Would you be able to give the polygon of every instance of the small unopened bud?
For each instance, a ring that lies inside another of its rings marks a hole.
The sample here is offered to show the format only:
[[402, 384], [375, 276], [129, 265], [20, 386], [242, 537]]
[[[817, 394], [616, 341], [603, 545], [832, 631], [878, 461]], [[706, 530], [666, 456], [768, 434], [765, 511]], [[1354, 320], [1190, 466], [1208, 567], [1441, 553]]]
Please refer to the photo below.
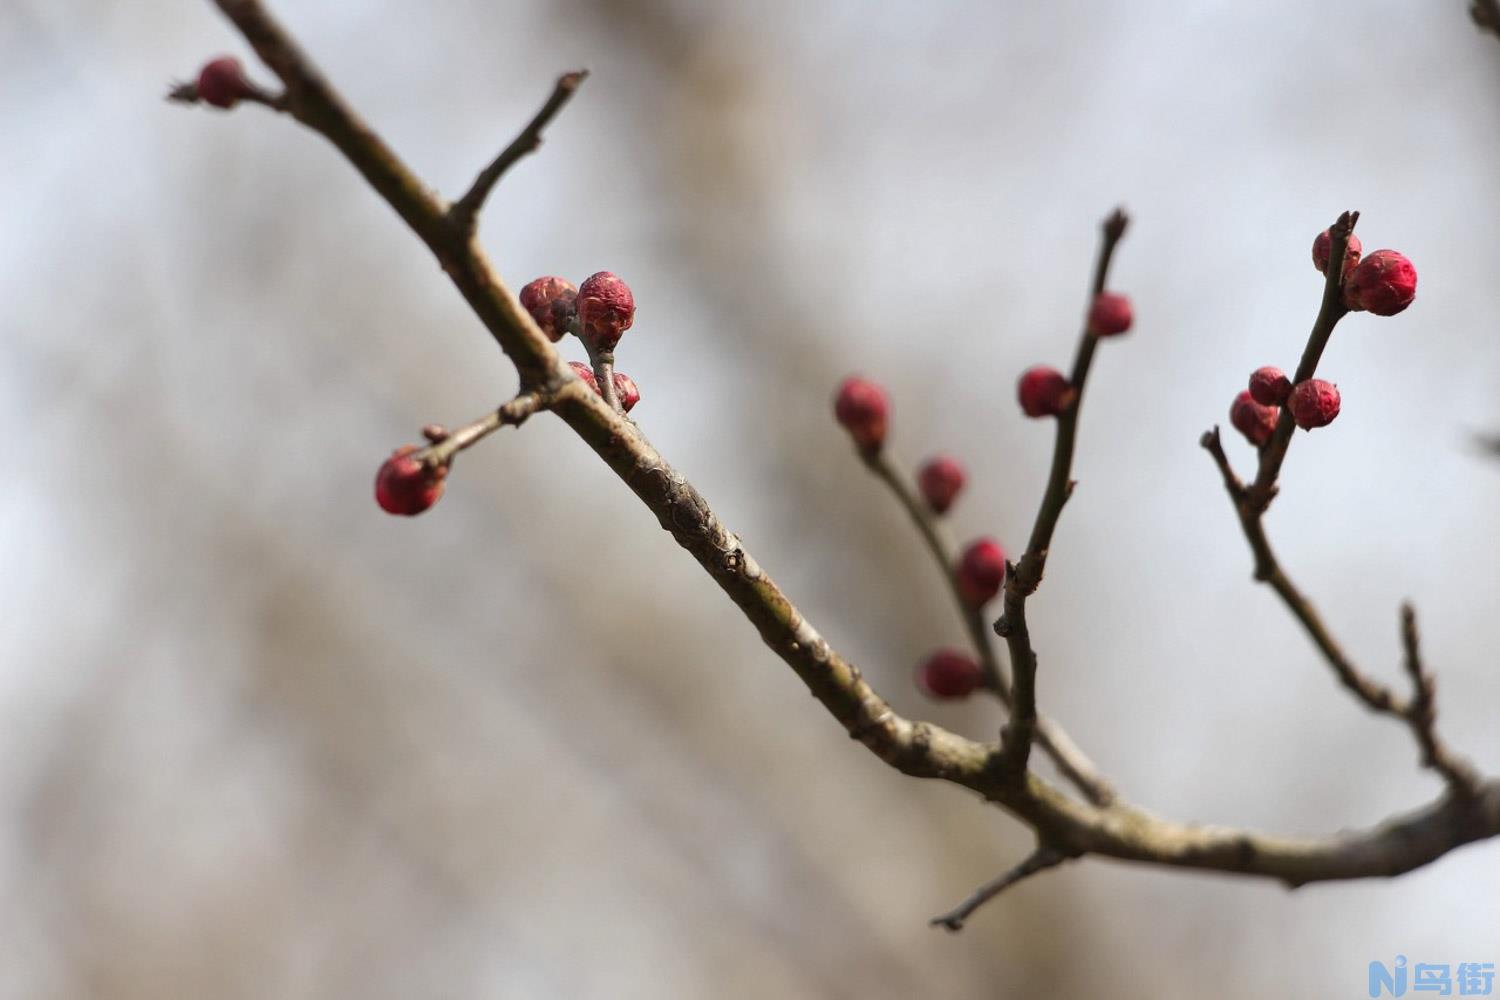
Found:
[[1018, 399], [1024, 413], [1029, 417], [1055, 416], [1063, 412], [1071, 404], [1075, 394], [1065, 377], [1058, 371], [1050, 366], [1038, 365], [1024, 371], [1018, 382]]
[[980, 667], [971, 656], [953, 649], [940, 649], [932, 654], [918, 666], [915, 677], [918, 688], [929, 697], [940, 700], [953, 700], [965, 698], [983, 685], [984, 677]]
[[238, 101], [256, 95], [256, 89], [245, 76], [241, 62], [233, 56], [223, 56], [210, 61], [201, 70], [196, 82], [196, 93], [199, 99], [212, 106], [224, 109], [232, 108]]
[[1242, 390], [1236, 397], [1231, 407], [1229, 415], [1231, 424], [1247, 438], [1256, 447], [1262, 446], [1270, 439], [1278, 422], [1280, 410], [1275, 406], [1265, 405], [1255, 401], [1250, 390]]
[[1289, 407], [1298, 426], [1305, 430], [1328, 425], [1339, 415], [1341, 403], [1340, 395], [1335, 384], [1319, 379], [1310, 379], [1299, 383], [1295, 386], [1289, 400]]
[[1133, 309], [1129, 298], [1121, 294], [1110, 292], [1102, 292], [1094, 301], [1090, 310], [1088, 321], [1089, 331], [1098, 336], [1110, 336], [1124, 333], [1130, 329], [1133, 321]]
[[1273, 366], [1264, 366], [1254, 371], [1249, 378], [1249, 392], [1254, 401], [1264, 406], [1279, 406], [1285, 403], [1292, 390], [1292, 384], [1282, 370]]
[[576, 375], [588, 385], [595, 393], [599, 393], [599, 388], [596, 376], [590, 366], [574, 361], [569, 361], [568, 365]]
[[965, 473], [962, 465], [950, 456], [940, 455], [928, 460], [919, 470], [918, 483], [921, 494], [931, 509], [938, 514], [946, 513], [952, 506], [965, 483]]
[[1384, 249], [1374, 251], [1363, 259], [1346, 277], [1344, 287], [1345, 302], [1351, 310], [1369, 312], [1376, 315], [1389, 316], [1399, 313], [1408, 307], [1414, 299], [1418, 275], [1409, 259], [1397, 251]]
[[633, 323], [635, 305], [632, 292], [623, 280], [611, 272], [603, 271], [590, 276], [579, 286], [575, 302], [581, 338], [595, 350], [612, 351], [624, 333]]
[[639, 389], [633, 379], [621, 372], [615, 370], [613, 377], [617, 397], [624, 411], [629, 412], [639, 401], [641, 397]]
[[378, 470], [375, 484], [375, 496], [380, 507], [392, 515], [414, 516], [430, 508], [441, 498], [445, 487], [444, 480], [448, 470], [446, 465], [431, 468], [413, 455], [418, 451], [414, 446], [409, 445], [396, 449]]
[[559, 342], [568, 330], [568, 325], [574, 314], [575, 300], [578, 290], [569, 282], [557, 276], [545, 276], [532, 281], [523, 287], [519, 295], [520, 304], [553, 342]]
[[884, 389], [874, 382], [852, 375], [841, 384], [836, 394], [834, 407], [836, 419], [850, 434], [861, 448], [877, 451], [884, 443], [887, 433], [889, 405]]
[[1000, 545], [991, 538], [982, 538], [970, 544], [962, 553], [956, 572], [957, 586], [966, 603], [976, 608], [988, 602], [998, 593], [1004, 580], [1006, 570], [1005, 555]]
[[[1316, 268], [1321, 273], [1326, 273], [1328, 259], [1331, 251], [1332, 239], [1331, 230], [1325, 230], [1315, 238], [1312, 250], [1312, 258]], [[1359, 262], [1362, 251], [1362, 243], [1355, 234], [1349, 233], [1343, 272], [1341, 277], [1346, 278], [1353, 267]]]

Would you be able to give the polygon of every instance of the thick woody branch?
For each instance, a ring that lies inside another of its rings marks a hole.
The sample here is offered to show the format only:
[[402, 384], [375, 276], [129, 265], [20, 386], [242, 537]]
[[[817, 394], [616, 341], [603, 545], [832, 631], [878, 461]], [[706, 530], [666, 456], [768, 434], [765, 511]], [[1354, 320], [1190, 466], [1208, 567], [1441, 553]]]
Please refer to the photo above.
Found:
[[1010, 887], [1033, 875], [1069, 860], [1071, 856], [1047, 846], [1040, 846], [1011, 869], [977, 889], [953, 910], [933, 918], [929, 925], [943, 927], [951, 932], [961, 931], [965, 922], [977, 909]]
[[[1026, 548], [1019, 562], [1008, 571], [1003, 594], [1003, 615], [993, 628], [1008, 643], [1014, 675], [1014, 702], [1011, 721], [1004, 734], [1007, 765], [1012, 774], [1023, 772], [1026, 768], [1037, 725], [1036, 688], [1037, 658], [1029, 636], [1025, 612], [1027, 598], [1037, 589], [1043, 576], [1051, 540], [1062, 510], [1074, 488], [1071, 471], [1078, 424], [1087, 379], [1098, 338], [1087, 322], [1078, 345], [1070, 377], [1072, 400], [1058, 417], [1054, 452], [1046, 489]], [[1104, 291], [1114, 251], [1127, 229], [1128, 217], [1118, 208], [1102, 224], [1102, 237], [1091, 285], [1091, 303]]]
[[485, 200], [506, 171], [519, 160], [541, 146], [543, 129], [562, 109], [571, 98], [588, 74], [585, 69], [566, 73], [559, 77], [552, 93], [539, 111], [515, 139], [478, 175], [470, 188], [449, 210], [450, 219], [456, 228], [465, 233], [474, 230], [477, 214]]
[[498, 278], [474, 240], [451, 225], [447, 208], [340, 98], [257, 0], [215, 0], [286, 86], [286, 110], [328, 138], [432, 251], [476, 315], [517, 367], [523, 388], [543, 394], [552, 412], [569, 425], [616, 473], [739, 608], [773, 650], [848, 733], [892, 767], [908, 775], [946, 780], [979, 793], [1033, 828], [1042, 842], [1069, 856], [1092, 854], [1159, 865], [1269, 877], [1295, 886], [1313, 881], [1396, 875], [1428, 863], [1462, 844], [1500, 834], [1500, 781], [1477, 784], [1471, 796], [1450, 796], [1374, 828], [1318, 840], [1291, 840], [1235, 830], [1179, 825], [1118, 802], [1103, 807], [1075, 800], [1036, 775], [1008, 767], [997, 747], [899, 716], [803, 616], [712, 511], [702, 496], [657, 452], [637, 427], [571, 374], [546, 337]]
[[[962, 617], [990, 689], [1007, 709], [1013, 706], [1012, 690], [996, 651], [990, 631], [985, 625], [981, 611], [966, 600], [957, 582], [957, 558], [954, 547], [938, 515], [920, 499], [891, 461], [886, 450], [856, 449], [864, 463], [890, 490], [907, 512], [943, 576], [956, 607]], [[1053, 720], [1040, 715], [1037, 722], [1037, 741], [1067, 779], [1094, 805], [1107, 805], [1116, 798], [1116, 792], [1089, 758]]]

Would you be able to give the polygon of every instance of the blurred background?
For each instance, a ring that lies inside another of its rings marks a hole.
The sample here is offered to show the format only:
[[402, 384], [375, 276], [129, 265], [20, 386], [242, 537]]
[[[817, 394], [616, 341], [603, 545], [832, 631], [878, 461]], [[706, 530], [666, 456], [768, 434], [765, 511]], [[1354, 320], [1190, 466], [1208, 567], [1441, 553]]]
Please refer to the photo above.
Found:
[[[1030, 847], [1026, 830], [954, 787], [902, 778], [850, 741], [655, 520], [560, 423], [542, 416], [462, 456], [441, 505], [411, 522], [382, 515], [370, 496], [375, 467], [424, 423], [471, 420], [515, 390], [515, 374], [419, 244], [322, 139], [255, 106], [226, 114], [165, 104], [167, 83], [228, 52], [270, 79], [210, 3], [0, 0], [0, 398], [13, 474], [0, 485], [0, 999], [91, 997], [1359, 997], [1369, 961], [1500, 962], [1500, 844], [1471, 846], [1402, 879], [1302, 889], [1085, 861], [1016, 888], [954, 937], [925, 924]], [[1134, 215], [1112, 282], [1136, 300], [1137, 326], [1097, 358], [1069, 504], [1033, 614], [1043, 701], [1136, 803], [1177, 818], [1313, 835], [1371, 823], [1437, 795], [1404, 729], [1356, 708], [1252, 567], [1214, 468], [1196, 443], [1259, 364], [1295, 365], [1322, 290], [1308, 247], [1343, 208], [1360, 208], [1363, 245], [1402, 249], [1422, 273], [1415, 307], [1391, 320], [1357, 314], [1341, 324], [1320, 368], [1345, 397], [1337, 425], [1296, 439], [1268, 525], [1285, 564], [1368, 672], [1400, 684], [1397, 603], [1417, 602], [1447, 738], [1490, 773], [1500, 768], [1499, 463], [1472, 442], [1500, 425], [1499, 292], [1490, 251], [1500, 199], [1500, 48], [1452, 2], [921, 4], [715, 4], [670, 0], [275, 4], [331, 78], [428, 182], [453, 197], [535, 111], [560, 71], [586, 65], [594, 76], [486, 209], [481, 236], [513, 290], [533, 276], [615, 270], [633, 285], [640, 311], [619, 358], [645, 394], [634, 415], [816, 624], [902, 710], [985, 739], [1000, 723], [991, 704], [924, 704], [909, 677], [926, 651], [964, 636], [919, 542], [830, 419], [832, 387], [851, 370], [885, 382], [894, 397], [893, 450], [908, 467], [941, 449], [967, 462], [973, 484], [952, 515], [956, 533], [1023, 544], [1050, 460], [1051, 427], [1021, 419], [1012, 392], [1021, 368], [1071, 357], [1101, 218], [1120, 202]]]

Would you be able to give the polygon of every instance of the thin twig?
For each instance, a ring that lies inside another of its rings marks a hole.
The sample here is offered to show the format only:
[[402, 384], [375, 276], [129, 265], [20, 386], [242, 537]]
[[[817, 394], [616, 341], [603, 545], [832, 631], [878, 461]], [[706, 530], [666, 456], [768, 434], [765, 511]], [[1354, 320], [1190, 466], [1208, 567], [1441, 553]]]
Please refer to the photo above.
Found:
[[448, 214], [451, 222], [460, 232], [469, 233], [474, 229], [478, 211], [496, 184], [509, 168], [520, 159], [536, 150], [541, 145], [543, 129], [562, 109], [571, 98], [588, 74], [586, 69], [565, 73], [559, 77], [549, 98], [528, 124], [504, 150], [478, 175], [468, 191], [451, 206]]
[[589, 341], [584, 342], [600, 392], [607, 405], [617, 413], [623, 414], [623, 409], [618, 396], [618, 391], [614, 376], [614, 357], [613, 350], [596, 350]]
[[943, 927], [951, 932], [961, 931], [967, 919], [979, 908], [1005, 890], [1031, 876], [1061, 864], [1075, 856], [1046, 846], [1040, 846], [1015, 866], [996, 878], [982, 885], [954, 909], [931, 919], [929, 925]]
[[1224, 449], [1217, 426], [1202, 436], [1199, 444], [1210, 454], [1224, 478], [1226, 487], [1255, 560], [1254, 578], [1272, 588], [1310, 636], [1343, 685], [1372, 711], [1401, 716], [1408, 710], [1405, 701], [1387, 687], [1370, 678], [1356, 667], [1333, 636], [1312, 604], [1292, 582], [1281, 567], [1265, 533], [1261, 512], [1254, 508], [1249, 498], [1249, 489], [1243, 485], [1233, 471]]
[[1454, 756], [1436, 733], [1435, 677], [1426, 669], [1421, 658], [1419, 636], [1414, 606], [1408, 602], [1401, 606], [1401, 633], [1404, 656], [1404, 666], [1413, 686], [1413, 697], [1404, 715], [1421, 750], [1421, 764], [1438, 772], [1456, 794], [1468, 797], [1474, 794], [1480, 782], [1477, 774], [1467, 762]]
[[[1292, 381], [1294, 385], [1313, 377], [1322, 354], [1337, 323], [1349, 310], [1343, 298], [1343, 267], [1333, 264], [1345, 260], [1349, 239], [1359, 218], [1358, 211], [1344, 211], [1330, 228], [1329, 264], [1325, 268], [1325, 283], [1319, 311]], [[1295, 423], [1290, 406], [1282, 408], [1277, 424], [1270, 439], [1261, 450], [1256, 479], [1249, 487], [1248, 496], [1251, 507], [1259, 516], [1275, 496], [1277, 480], [1295, 429]]]
[[[985, 675], [987, 686], [1008, 709], [1013, 703], [1011, 687], [995, 648], [991, 631], [986, 627], [980, 610], [966, 601], [957, 583], [955, 548], [939, 517], [921, 500], [899, 472], [885, 450], [856, 449], [868, 469], [890, 489], [912, 520], [944, 578], [955, 605], [961, 614]], [[1037, 723], [1037, 741], [1067, 779], [1093, 804], [1102, 806], [1114, 801], [1117, 793], [1089, 758], [1053, 720], [1041, 715]]]
[[[1045, 492], [1026, 549], [1019, 562], [1008, 571], [1004, 590], [1003, 617], [995, 623], [995, 632], [1005, 638], [1011, 655], [1014, 682], [1014, 708], [1002, 741], [1007, 768], [1012, 777], [1025, 771], [1037, 723], [1035, 680], [1038, 661], [1030, 639], [1025, 613], [1026, 598], [1038, 588], [1043, 575], [1051, 539], [1062, 509], [1072, 492], [1071, 467], [1086, 381], [1098, 338], [1086, 323], [1078, 345], [1070, 379], [1073, 396], [1070, 404], [1058, 417], [1053, 459]], [[1128, 217], [1118, 208], [1102, 223], [1102, 235], [1091, 286], [1090, 305], [1104, 291], [1113, 254], [1128, 225]]]
[[514, 398], [483, 417], [452, 432], [442, 432], [440, 439], [435, 441], [417, 456], [432, 467], [448, 465], [459, 452], [472, 446], [503, 426], [519, 426], [542, 407], [543, 402], [540, 395], [532, 390], [519, 394]]

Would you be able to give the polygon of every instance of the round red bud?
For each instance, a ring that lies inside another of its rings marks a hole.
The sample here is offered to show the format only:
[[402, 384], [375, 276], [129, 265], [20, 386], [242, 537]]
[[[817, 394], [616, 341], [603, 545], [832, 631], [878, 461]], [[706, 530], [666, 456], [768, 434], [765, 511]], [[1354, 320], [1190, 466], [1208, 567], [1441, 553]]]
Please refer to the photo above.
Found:
[[207, 104], [223, 109], [232, 108], [238, 101], [254, 94], [256, 90], [245, 76], [242, 65], [236, 57], [224, 56], [215, 59], [203, 66], [195, 84], [197, 96]]
[[1094, 301], [1089, 313], [1088, 329], [1097, 336], [1109, 336], [1121, 334], [1129, 330], [1133, 321], [1133, 310], [1129, 298], [1121, 294], [1110, 292], [1102, 292]]
[[836, 392], [834, 410], [837, 421], [847, 430], [859, 446], [865, 449], [879, 449], [885, 441], [889, 415], [889, 403], [884, 389], [875, 383], [857, 376], [851, 376], [843, 381]]
[[633, 323], [635, 305], [632, 292], [623, 280], [611, 272], [603, 271], [590, 276], [579, 287], [575, 302], [580, 328], [580, 335], [593, 349], [611, 351]]
[[417, 451], [415, 446], [408, 445], [397, 449], [379, 468], [375, 482], [375, 497], [380, 507], [388, 513], [395, 515], [414, 516], [432, 507], [443, 494], [447, 466], [431, 469], [422, 461], [414, 456]]
[[[1325, 274], [1332, 243], [1331, 230], [1325, 230], [1315, 238], [1312, 250], [1312, 259], [1318, 272]], [[1341, 277], [1347, 278], [1350, 271], [1359, 261], [1362, 253], [1362, 243], [1356, 235], [1350, 233], [1347, 244], [1344, 267]]]
[[532, 281], [523, 287], [519, 296], [520, 304], [553, 342], [559, 342], [568, 330], [568, 324], [574, 314], [575, 300], [578, 290], [569, 282], [557, 276], [545, 276]]
[[599, 392], [598, 382], [592, 369], [587, 365], [574, 361], [569, 361], [568, 365], [576, 375], [588, 385], [591, 389], [597, 393]]
[[998, 593], [1004, 580], [1006, 570], [1005, 555], [1000, 545], [992, 539], [982, 538], [970, 544], [961, 555], [956, 574], [958, 588], [964, 600], [972, 607], [982, 606]]
[[1071, 404], [1074, 394], [1072, 388], [1062, 374], [1050, 366], [1038, 365], [1025, 370], [1018, 381], [1018, 398], [1023, 412], [1029, 417], [1055, 416], [1061, 413]]
[[633, 379], [621, 372], [615, 371], [613, 377], [617, 397], [624, 411], [628, 412], [640, 401], [640, 391]]
[[1249, 378], [1249, 392], [1254, 401], [1264, 406], [1279, 406], [1285, 403], [1292, 390], [1292, 384], [1282, 370], [1273, 366], [1264, 366], [1254, 371]]
[[943, 454], [930, 459], [920, 469], [918, 475], [918, 487], [925, 501], [934, 512], [942, 514], [950, 509], [965, 484], [965, 468], [956, 460]]
[[1341, 400], [1337, 387], [1332, 383], [1319, 379], [1310, 379], [1296, 384], [1289, 400], [1289, 407], [1298, 426], [1305, 430], [1329, 425], [1340, 413]]
[[953, 649], [940, 649], [932, 654], [918, 666], [916, 673], [916, 684], [921, 691], [932, 698], [940, 700], [953, 700], [965, 698], [983, 685], [983, 674], [980, 667], [971, 656]]
[[1408, 307], [1414, 299], [1418, 275], [1408, 258], [1394, 250], [1382, 249], [1370, 253], [1346, 276], [1344, 287], [1345, 302], [1350, 309], [1385, 316], [1395, 315]]
[[1236, 397], [1231, 407], [1229, 415], [1231, 424], [1247, 438], [1256, 447], [1262, 446], [1270, 439], [1278, 422], [1280, 410], [1275, 406], [1261, 404], [1255, 400], [1249, 390], [1242, 390]]

